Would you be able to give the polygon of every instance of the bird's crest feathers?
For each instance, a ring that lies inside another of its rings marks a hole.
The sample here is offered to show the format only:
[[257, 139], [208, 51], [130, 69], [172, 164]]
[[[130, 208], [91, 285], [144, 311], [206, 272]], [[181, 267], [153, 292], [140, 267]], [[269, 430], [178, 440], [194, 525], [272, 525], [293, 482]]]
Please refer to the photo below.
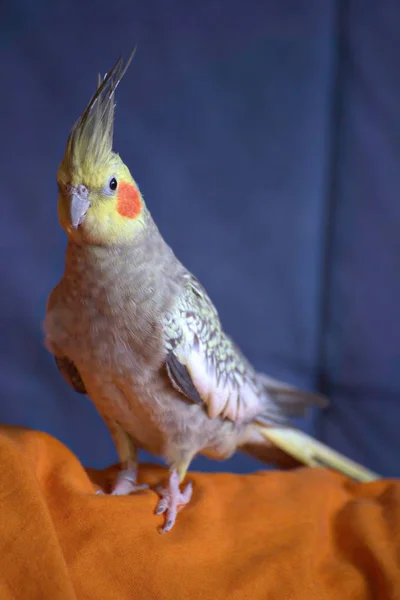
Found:
[[136, 51], [136, 46], [125, 63], [121, 56], [111, 70], [102, 78], [98, 75], [98, 87], [90, 100], [86, 109], [74, 125], [70, 133], [63, 162], [69, 172], [89, 159], [95, 165], [102, 164], [110, 158], [112, 151], [114, 116], [115, 102], [114, 98], [116, 89], [128, 68]]

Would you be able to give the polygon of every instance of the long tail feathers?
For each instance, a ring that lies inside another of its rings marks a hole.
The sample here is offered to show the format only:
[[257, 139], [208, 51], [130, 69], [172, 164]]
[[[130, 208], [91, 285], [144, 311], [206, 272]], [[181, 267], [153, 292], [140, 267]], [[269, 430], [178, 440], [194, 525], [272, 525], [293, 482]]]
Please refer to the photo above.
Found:
[[259, 430], [262, 435], [271, 442], [304, 464], [314, 467], [325, 467], [339, 472], [350, 478], [360, 482], [370, 482], [381, 478], [381, 476], [353, 461], [301, 431], [293, 428], [285, 427], [265, 427], [259, 424]]
[[266, 413], [277, 410], [281, 413], [283, 417], [298, 416], [305, 415], [311, 406], [315, 406], [325, 410], [329, 405], [329, 399], [323, 395], [313, 392], [303, 391], [295, 387], [270, 377], [262, 373], [258, 373], [259, 381], [264, 387], [266, 394], [270, 401]]

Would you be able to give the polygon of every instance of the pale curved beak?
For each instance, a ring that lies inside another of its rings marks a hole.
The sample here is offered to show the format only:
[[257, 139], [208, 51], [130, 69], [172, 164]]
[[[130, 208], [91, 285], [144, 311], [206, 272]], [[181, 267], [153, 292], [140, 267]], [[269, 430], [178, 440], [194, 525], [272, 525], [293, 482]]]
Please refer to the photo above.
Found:
[[90, 206], [90, 202], [88, 198], [88, 191], [86, 187], [82, 185], [75, 187], [71, 186], [68, 191], [69, 199], [70, 203], [69, 210], [70, 214], [71, 224], [74, 229], [77, 229], [80, 224], [84, 221], [86, 214]]

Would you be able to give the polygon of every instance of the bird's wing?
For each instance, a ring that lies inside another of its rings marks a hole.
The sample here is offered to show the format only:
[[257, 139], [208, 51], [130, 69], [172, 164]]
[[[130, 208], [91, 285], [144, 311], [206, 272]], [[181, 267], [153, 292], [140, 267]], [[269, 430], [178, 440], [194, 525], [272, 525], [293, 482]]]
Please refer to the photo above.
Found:
[[73, 362], [66, 357], [58, 356], [54, 355], [55, 361], [60, 372], [68, 384], [77, 392], [83, 394], [87, 394], [86, 388], [78, 370]]
[[67, 383], [77, 392], [83, 394], [87, 394], [86, 388], [79, 372], [74, 363], [60, 351], [53, 339], [53, 332], [57, 327], [57, 320], [54, 316], [57, 312], [58, 301], [60, 296], [61, 285], [59, 283], [52, 291], [47, 301], [46, 310], [46, 315], [43, 323], [43, 327], [45, 336], [44, 342], [47, 349], [53, 356], [57, 366], [61, 374]]
[[184, 293], [177, 301], [171, 312], [166, 316], [163, 324], [167, 351], [166, 368], [173, 386], [193, 402], [206, 404], [210, 418], [220, 416], [236, 421], [254, 421], [255, 426], [263, 437], [297, 460], [313, 466], [324, 466], [338, 471], [359, 481], [369, 481], [379, 478], [379, 476], [300, 431], [290, 427], [287, 417], [304, 413], [304, 409], [311, 405], [326, 406], [327, 399], [317, 394], [302, 391], [255, 371], [234, 343], [224, 334], [216, 310], [204, 289], [194, 277], [187, 272]]
[[255, 371], [228, 336], [224, 333], [216, 310], [204, 289], [194, 276], [189, 273], [184, 274], [184, 292], [177, 300], [171, 311], [165, 316], [163, 324], [167, 354], [166, 368], [171, 381], [175, 388], [195, 403], [203, 403], [207, 406], [209, 417], [214, 418], [219, 416], [235, 421], [249, 421], [265, 410], [265, 398], [263, 398], [263, 387]]

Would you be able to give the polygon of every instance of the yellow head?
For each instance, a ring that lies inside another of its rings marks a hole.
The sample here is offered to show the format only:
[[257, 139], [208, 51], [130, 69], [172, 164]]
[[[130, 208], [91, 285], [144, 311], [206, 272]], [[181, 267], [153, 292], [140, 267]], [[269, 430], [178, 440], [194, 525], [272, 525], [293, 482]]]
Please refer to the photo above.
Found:
[[57, 177], [59, 189], [59, 213], [60, 223], [70, 237], [79, 243], [102, 245], [124, 244], [132, 241], [143, 226], [145, 205], [137, 185], [126, 166], [118, 155], [112, 151], [115, 90], [126, 71], [134, 55], [134, 50], [124, 66], [121, 57], [102, 81], [99, 75], [98, 86], [85, 111], [73, 127], [69, 136], [64, 156], [59, 168]]

